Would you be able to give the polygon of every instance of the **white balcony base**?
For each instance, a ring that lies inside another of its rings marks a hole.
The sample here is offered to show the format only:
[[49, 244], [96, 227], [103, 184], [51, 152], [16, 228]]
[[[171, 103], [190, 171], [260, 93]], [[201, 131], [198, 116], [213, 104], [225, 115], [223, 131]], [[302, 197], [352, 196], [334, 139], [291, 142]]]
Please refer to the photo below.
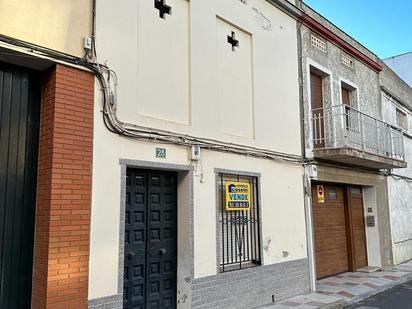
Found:
[[384, 157], [369, 153], [360, 151], [354, 149], [348, 148], [341, 148], [337, 149], [318, 149], [314, 151], [314, 157], [316, 158], [342, 163], [344, 164], [370, 168], [375, 169], [385, 169], [406, 168], [408, 163], [404, 162], [406, 161], [393, 159], [388, 157]]

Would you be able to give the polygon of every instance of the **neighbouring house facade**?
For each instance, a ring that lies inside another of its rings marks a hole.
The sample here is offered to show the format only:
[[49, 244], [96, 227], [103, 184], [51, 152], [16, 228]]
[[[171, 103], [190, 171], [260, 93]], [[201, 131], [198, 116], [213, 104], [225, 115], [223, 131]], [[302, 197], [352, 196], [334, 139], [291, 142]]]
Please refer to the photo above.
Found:
[[[387, 178], [388, 182], [388, 191], [392, 242], [393, 260], [395, 265], [408, 261], [412, 258], [412, 227], [410, 223], [410, 219], [412, 214], [412, 172], [411, 165], [408, 163], [408, 168], [397, 170], [393, 170]], [[380, 75], [382, 111], [383, 120], [393, 126], [401, 129], [404, 136], [405, 158], [407, 162], [412, 162], [412, 138], [411, 134], [412, 124], [412, 88], [389, 68], [386, 64], [382, 63], [383, 70]]]
[[308, 189], [312, 194], [310, 200], [312, 206], [308, 221], [309, 257], [311, 262], [312, 280], [348, 271], [386, 267], [393, 265], [391, 227], [387, 179], [381, 171], [389, 169], [397, 170], [407, 166], [404, 149], [402, 131], [384, 122], [381, 115], [381, 94], [379, 74], [382, 70], [378, 57], [350, 37], [310, 8], [304, 5], [300, 39], [302, 54], [303, 107], [304, 111], [306, 156], [311, 162], [308, 169]]
[[0, 307], [5, 309], [24, 308], [86, 308], [88, 291], [89, 239], [90, 228], [93, 142], [94, 73], [79, 64], [85, 53], [83, 39], [92, 35], [92, 1], [84, 0], [64, 1], [22, 1], [0, 1], [0, 196], [1, 282]]
[[[89, 308], [223, 308], [248, 308], [270, 303], [309, 290], [306, 229], [305, 218], [299, 99], [299, 75], [296, 19], [291, 16], [300, 12], [287, 1], [235, 0], [192, 1], [180, 0], [154, 1], [124, 1], [120, 4], [107, 0], [100, 0], [96, 8], [96, 36], [97, 58], [100, 63], [106, 63], [110, 70], [102, 68], [107, 84], [102, 92], [96, 91], [94, 118], [93, 184], [89, 276]], [[249, 202], [235, 192], [249, 195]], [[102, 108], [105, 115], [106, 127], [102, 117]]]

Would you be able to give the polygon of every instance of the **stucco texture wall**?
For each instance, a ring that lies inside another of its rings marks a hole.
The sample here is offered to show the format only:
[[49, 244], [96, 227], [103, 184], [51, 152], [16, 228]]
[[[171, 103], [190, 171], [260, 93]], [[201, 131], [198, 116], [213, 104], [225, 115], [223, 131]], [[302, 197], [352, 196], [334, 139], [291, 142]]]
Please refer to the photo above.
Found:
[[45, 47], [69, 54], [84, 57], [83, 38], [91, 36], [92, 26], [92, 0], [74, 0], [66, 1], [44, 0], [22, 0], [16, 1], [4, 0], [0, 0], [0, 34], [32, 43]]
[[301, 25], [302, 58], [303, 84], [303, 96], [305, 119], [305, 133], [306, 149], [312, 150], [311, 140], [310, 105], [311, 107], [310, 94], [310, 75], [311, 67], [319, 70], [325, 75], [324, 82], [324, 91], [323, 96], [324, 102], [324, 106], [333, 106], [342, 104], [341, 93], [341, 82], [345, 83], [356, 89], [353, 100], [355, 108], [369, 115], [380, 119], [381, 112], [379, 79], [378, 74], [361, 62], [353, 58], [354, 67], [350, 68], [342, 63], [341, 57], [343, 53], [340, 48], [327, 41], [327, 49], [326, 53], [311, 45], [311, 36], [312, 32], [308, 27]]

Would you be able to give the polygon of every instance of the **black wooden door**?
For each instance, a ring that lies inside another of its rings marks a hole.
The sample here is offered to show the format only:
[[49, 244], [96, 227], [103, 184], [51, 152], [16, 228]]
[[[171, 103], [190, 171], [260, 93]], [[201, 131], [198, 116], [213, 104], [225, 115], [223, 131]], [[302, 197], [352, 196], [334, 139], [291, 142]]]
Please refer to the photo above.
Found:
[[32, 267], [34, 234], [34, 223], [36, 188], [37, 156], [38, 148], [39, 114], [39, 89], [37, 76], [32, 73], [0, 63], [0, 252], [0, 266], [1, 270], [0, 293], [0, 309], [30, 308], [31, 298]]
[[171, 172], [149, 171], [130, 169], [127, 171], [126, 188], [125, 248], [124, 277], [124, 308], [143, 309], [163, 309], [176, 308], [177, 251], [177, 178], [176, 173]]

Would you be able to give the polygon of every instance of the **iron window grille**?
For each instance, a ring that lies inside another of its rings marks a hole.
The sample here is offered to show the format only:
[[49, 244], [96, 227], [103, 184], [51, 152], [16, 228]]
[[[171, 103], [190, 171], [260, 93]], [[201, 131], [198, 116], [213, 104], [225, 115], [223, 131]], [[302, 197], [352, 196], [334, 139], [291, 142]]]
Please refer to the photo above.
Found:
[[[219, 207], [219, 214], [218, 218], [220, 226], [218, 236], [220, 254], [219, 255], [220, 260], [219, 271], [225, 272], [253, 267], [261, 265], [261, 247], [260, 226], [258, 196], [258, 185], [256, 177], [248, 177], [236, 175], [219, 174], [219, 199], [218, 203]], [[227, 211], [225, 206], [226, 194], [226, 183], [230, 181], [248, 183], [250, 186], [251, 201], [250, 210], [245, 210]]]

